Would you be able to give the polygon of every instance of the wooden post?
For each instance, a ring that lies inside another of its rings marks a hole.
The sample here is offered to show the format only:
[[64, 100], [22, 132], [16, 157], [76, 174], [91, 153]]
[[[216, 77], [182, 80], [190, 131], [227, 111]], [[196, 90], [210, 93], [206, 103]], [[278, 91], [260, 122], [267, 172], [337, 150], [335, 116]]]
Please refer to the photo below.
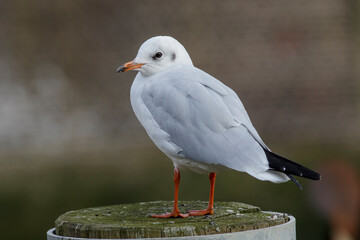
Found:
[[[186, 218], [178, 218], [162, 219], [150, 218], [149, 215], [158, 214], [171, 211], [173, 206], [173, 202], [163, 201], [158, 201], [154, 202], [149, 202], [130, 204], [124, 204], [91, 208], [67, 212], [59, 217], [55, 223], [56, 234], [48, 234], [48, 240], [63, 239], [69, 239], [66, 237], [74, 237], [86, 239], [92, 238], [112, 239], [153, 238], [168, 238], [190, 236], [194, 239], [194, 236], [204, 237], [208, 240], [210, 236], [229, 236], [244, 231], [256, 233], [248, 230], [263, 229], [272, 229], [272, 239], [295, 239], [295, 223], [294, 218], [292, 225], [288, 227], [285, 238], [279, 238], [282, 230], [271, 228], [271, 226], [280, 226], [285, 225], [291, 218], [285, 214], [261, 212], [258, 207], [236, 202], [215, 202], [214, 206], [215, 210], [214, 215], [200, 216], [193, 216]], [[207, 206], [207, 202], [197, 201], [180, 201], [179, 208], [182, 213], [192, 209], [202, 209]], [[212, 239], [235, 239], [221, 237]], [[265, 236], [262, 232], [261, 236]]]

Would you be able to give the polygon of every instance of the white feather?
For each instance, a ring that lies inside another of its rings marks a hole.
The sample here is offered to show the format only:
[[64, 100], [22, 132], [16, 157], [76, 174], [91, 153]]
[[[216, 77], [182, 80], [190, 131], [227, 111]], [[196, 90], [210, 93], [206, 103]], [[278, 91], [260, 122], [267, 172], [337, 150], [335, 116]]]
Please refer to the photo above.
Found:
[[286, 174], [270, 171], [263, 148], [268, 149], [253, 126], [242, 103], [234, 91], [210, 75], [193, 66], [190, 58], [183, 47], [179, 47], [176, 40], [168, 39], [159, 44], [155, 39], [151, 39], [141, 47], [136, 59], [140, 59], [144, 62], [150, 50], [155, 52], [159, 49], [166, 54], [176, 54], [183, 57], [176, 61], [170, 58], [155, 62], [148, 60], [137, 75], [131, 88], [131, 103], [137, 117], [155, 144], [173, 161], [175, 166], [192, 170], [199, 173], [214, 172], [224, 169], [232, 169], [245, 172], [261, 180], [267, 180], [275, 182], [283, 182], [289, 180]]

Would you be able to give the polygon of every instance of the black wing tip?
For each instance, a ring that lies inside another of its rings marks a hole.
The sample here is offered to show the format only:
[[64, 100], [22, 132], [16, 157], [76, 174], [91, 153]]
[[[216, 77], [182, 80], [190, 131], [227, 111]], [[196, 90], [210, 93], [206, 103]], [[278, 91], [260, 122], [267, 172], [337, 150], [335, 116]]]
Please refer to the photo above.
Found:
[[289, 175], [289, 174], [313, 180], [318, 180], [322, 179], [320, 174], [297, 163], [283, 157], [265, 149], [264, 150], [269, 163], [269, 167], [273, 170], [287, 174], [285, 175]]
[[313, 172], [313, 176], [311, 177], [306, 177], [312, 180], [317, 180], [315, 181], [321, 180], [321, 175], [319, 173], [312, 171]]
[[[297, 176], [306, 178], [317, 181], [320, 180], [321, 180], [321, 175], [318, 173], [305, 167], [300, 165], [302, 167], [301, 172], [298, 176], [297, 174]], [[295, 173], [294, 175], [296, 175]]]

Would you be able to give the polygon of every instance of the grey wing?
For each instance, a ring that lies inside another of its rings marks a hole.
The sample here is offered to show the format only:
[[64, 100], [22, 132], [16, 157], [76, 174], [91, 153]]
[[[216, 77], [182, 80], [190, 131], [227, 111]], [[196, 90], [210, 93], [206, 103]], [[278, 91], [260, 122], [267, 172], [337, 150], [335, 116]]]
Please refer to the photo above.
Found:
[[210, 85], [215, 86], [217, 86], [216, 85], [221, 87], [225, 90], [226, 94], [223, 94], [223, 99], [224, 103], [234, 117], [240, 122], [242, 126], [246, 128], [252, 137], [264, 148], [270, 151], [270, 150], [262, 140], [258, 133], [254, 127], [250, 119], [246, 110], [241, 101], [235, 92], [230, 88], [225, 85], [221, 82], [214, 78], [210, 76], [212, 78], [208, 78], [212, 84]]
[[180, 69], [179, 73], [165, 74], [157, 76], [157, 80], [146, 86], [142, 95], [143, 101], [146, 106], [161, 129], [169, 134], [171, 141], [183, 150], [179, 153], [185, 158], [204, 163], [224, 166], [233, 169], [250, 173], [262, 172], [269, 169], [267, 160], [264, 152], [262, 148], [263, 143], [252, 125], [248, 116], [241, 102], [235, 93], [230, 89], [214, 78], [199, 69], [193, 68], [191, 69]]

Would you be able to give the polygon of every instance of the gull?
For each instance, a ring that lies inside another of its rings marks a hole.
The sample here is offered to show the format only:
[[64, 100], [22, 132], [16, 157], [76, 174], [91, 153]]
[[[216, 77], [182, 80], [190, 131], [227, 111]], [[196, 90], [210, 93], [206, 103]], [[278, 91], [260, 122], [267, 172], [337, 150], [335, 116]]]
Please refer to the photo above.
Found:
[[[246, 173], [260, 180], [280, 183], [292, 180], [301, 189], [300, 185], [293, 175], [316, 180], [321, 179], [319, 174], [303, 166], [274, 153], [265, 145], [252, 123], [240, 99], [234, 91], [215, 78], [194, 66], [190, 57], [182, 44], [170, 36], [156, 36], [145, 41], [139, 49], [135, 59], [118, 67], [117, 72], [138, 71], [131, 87], [130, 93], [131, 105], [136, 116], [156, 146], [167, 156], [172, 160], [174, 167], [174, 206], [172, 212], [160, 215], [151, 215], [156, 218], [184, 217], [210, 214], [214, 214], [214, 192], [216, 173], [223, 170], [233, 170]], [[180, 172], [184, 169], [188, 169], [198, 173], [209, 173], [210, 185], [210, 194], [208, 206], [205, 210], [190, 210], [186, 213], [180, 213], [178, 206], [178, 191], [180, 180]]]

